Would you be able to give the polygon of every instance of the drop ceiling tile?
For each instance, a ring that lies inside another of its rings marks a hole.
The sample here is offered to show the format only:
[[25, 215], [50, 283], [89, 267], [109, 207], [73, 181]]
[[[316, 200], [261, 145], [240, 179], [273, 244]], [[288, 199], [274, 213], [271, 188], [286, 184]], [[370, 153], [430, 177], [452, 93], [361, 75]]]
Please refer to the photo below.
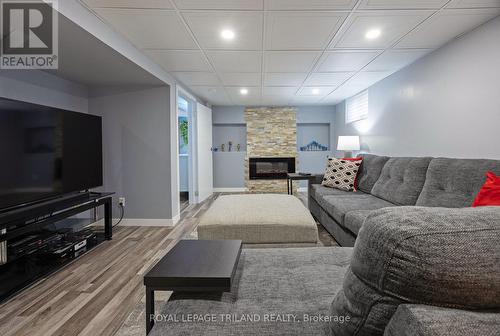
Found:
[[264, 68], [266, 72], [309, 72], [316, 60], [321, 54], [321, 52], [307, 51], [267, 51], [264, 56], [265, 62], [265, 66]]
[[207, 54], [217, 72], [245, 72], [252, 73], [261, 72], [262, 64], [262, 56], [261, 52], [255, 51], [208, 51]]
[[166, 71], [190, 71], [209, 72], [212, 70], [201, 51], [197, 50], [145, 50], [145, 53], [149, 55], [154, 61], [163, 67]]
[[302, 96], [308, 96], [323, 97], [327, 95], [337, 88], [334, 86], [326, 87], [328, 86], [322, 86], [312, 87], [306, 86], [301, 88], [297, 94], [297, 95]]
[[264, 87], [262, 91], [263, 97], [268, 96], [273, 96], [290, 97], [294, 95], [297, 91], [298, 87]]
[[351, 97], [367, 88], [367, 86], [358, 85], [346, 83], [338, 88], [333, 92], [331, 94], [324, 98], [323, 102], [330, 102], [335, 101], [344, 100], [350, 97]]
[[[374, 11], [372, 12], [364, 12], [354, 14], [344, 32], [337, 38], [333, 41], [331, 46], [335, 46], [335, 48], [372, 49], [381, 49], [390, 47], [402, 37], [431, 15], [433, 11]], [[372, 29], [377, 29], [381, 31], [380, 37], [373, 39], [366, 39], [365, 34]]]
[[347, 14], [343, 13], [323, 12], [269, 12], [266, 16], [266, 50], [322, 50], [327, 46], [333, 35], [339, 28]]
[[289, 103], [292, 98], [290, 97], [269, 96], [268, 96], [263, 96], [260, 105], [263, 106], [290, 106], [290, 103]]
[[371, 10], [384, 9], [438, 9], [445, 5], [449, 0], [392, 0], [363, 0], [360, 5], [359, 9], [367, 9]]
[[263, 0], [173, 0], [178, 8], [182, 10], [223, 10], [263, 10]]
[[291, 99], [290, 104], [296, 106], [307, 105], [311, 105], [319, 103], [323, 97], [319, 96], [296, 96]]
[[452, 39], [475, 28], [476, 27], [500, 14], [500, 10], [496, 9], [483, 9], [453, 10], [445, 10], [435, 15], [409, 34], [401, 41], [397, 45], [398, 48], [436, 48], [441, 46]]
[[248, 91], [248, 95], [243, 95], [240, 93], [241, 87], [225, 87], [225, 88], [234, 104], [239, 105], [259, 105], [261, 100], [261, 87], [245, 87]]
[[341, 84], [355, 73], [353, 72], [333, 72], [329, 73], [312, 73], [305, 82], [305, 86], [333, 86], [335, 87]]
[[500, 8], [500, 1], [498, 0], [454, 0], [446, 7], [449, 8]]
[[186, 85], [191, 86], [189, 85], [208, 86], [217, 86], [221, 84], [218, 78], [215, 73], [205, 72], [173, 72], [172, 74], [180, 81]]
[[314, 72], [347, 72], [358, 71], [366, 65], [378, 55], [381, 51], [331, 51], [325, 53], [320, 60]]
[[190, 86], [189, 88], [197, 95], [201, 98], [206, 100], [215, 105], [231, 105], [232, 103], [229, 97], [222, 86]]
[[308, 1], [300, 0], [265, 0], [265, 8], [268, 10], [349, 10], [353, 8], [357, 0], [306, 0]]
[[264, 86], [301, 86], [305, 79], [308, 73], [292, 73], [264, 73]]
[[[254, 50], [260, 50], [262, 47], [262, 38], [263, 14], [260, 12], [208, 12], [184, 12], [183, 15], [194, 34], [201, 47], [205, 49]], [[227, 28], [234, 31], [235, 35], [234, 39], [229, 41], [221, 38], [220, 33]]]
[[374, 84], [390, 75], [393, 72], [368, 72], [362, 71], [364, 72], [360, 72], [354, 76], [346, 82], [347, 85], [353, 87], [366, 88]]
[[432, 49], [408, 49], [404, 50], [388, 50], [383, 53], [370, 63], [367, 67], [362, 70], [366, 71], [397, 71], [414, 62], [428, 53], [432, 51]]
[[155, 9], [173, 9], [172, 3], [168, 0], [84, 0], [82, 1], [91, 7], [96, 8], [139, 8], [148, 9], [146, 8]]
[[319, 103], [322, 104], [332, 105], [336, 105], [343, 101], [346, 98], [340, 98], [338, 94], [334, 94], [336, 93], [334, 91], [333, 93], [323, 98]]
[[161, 10], [127, 9], [95, 9], [96, 13], [139, 48], [158, 49], [198, 49], [196, 45], [180, 19], [174, 11]]
[[261, 73], [219, 73], [220, 78], [225, 86], [261, 86]]

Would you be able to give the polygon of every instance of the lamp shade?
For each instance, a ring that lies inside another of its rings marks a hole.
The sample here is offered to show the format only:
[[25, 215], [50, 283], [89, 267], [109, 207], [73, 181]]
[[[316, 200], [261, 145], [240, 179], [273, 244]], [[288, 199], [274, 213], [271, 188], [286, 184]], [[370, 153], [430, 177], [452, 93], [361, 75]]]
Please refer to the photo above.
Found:
[[338, 139], [337, 150], [346, 151], [356, 151], [360, 150], [360, 145], [359, 136], [339, 136]]

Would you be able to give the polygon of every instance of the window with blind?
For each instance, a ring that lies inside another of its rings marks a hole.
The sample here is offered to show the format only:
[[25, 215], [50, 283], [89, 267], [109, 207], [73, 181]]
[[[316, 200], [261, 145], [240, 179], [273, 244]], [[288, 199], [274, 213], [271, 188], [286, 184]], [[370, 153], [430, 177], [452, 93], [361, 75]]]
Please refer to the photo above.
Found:
[[365, 119], [368, 117], [368, 108], [369, 104], [368, 95], [368, 90], [366, 90], [346, 100], [345, 122], [346, 124]]

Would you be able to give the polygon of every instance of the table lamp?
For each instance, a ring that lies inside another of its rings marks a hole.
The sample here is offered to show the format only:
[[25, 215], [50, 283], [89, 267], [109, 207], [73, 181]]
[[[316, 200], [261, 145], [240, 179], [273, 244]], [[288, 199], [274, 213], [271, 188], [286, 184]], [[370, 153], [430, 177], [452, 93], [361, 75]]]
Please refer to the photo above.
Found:
[[352, 151], [359, 151], [360, 149], [360, 145], [359, 136], [339, 136], [338, 139], [337, 150], [342, 151], [344, 151], [344, 157], [347, 158], [351, 158], [352, 156]]

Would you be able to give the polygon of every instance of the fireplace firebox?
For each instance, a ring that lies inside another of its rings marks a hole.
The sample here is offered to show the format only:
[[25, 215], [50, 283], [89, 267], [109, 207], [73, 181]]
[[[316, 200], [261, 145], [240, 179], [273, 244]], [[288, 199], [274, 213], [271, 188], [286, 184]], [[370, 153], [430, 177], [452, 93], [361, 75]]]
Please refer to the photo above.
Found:
[[266, 158], [260, 157], [258, 158], [249, 158], [249, 180], [266, 179], [287, 179], [287, 173], [295, 173], [295, 157], [272, 157]]

